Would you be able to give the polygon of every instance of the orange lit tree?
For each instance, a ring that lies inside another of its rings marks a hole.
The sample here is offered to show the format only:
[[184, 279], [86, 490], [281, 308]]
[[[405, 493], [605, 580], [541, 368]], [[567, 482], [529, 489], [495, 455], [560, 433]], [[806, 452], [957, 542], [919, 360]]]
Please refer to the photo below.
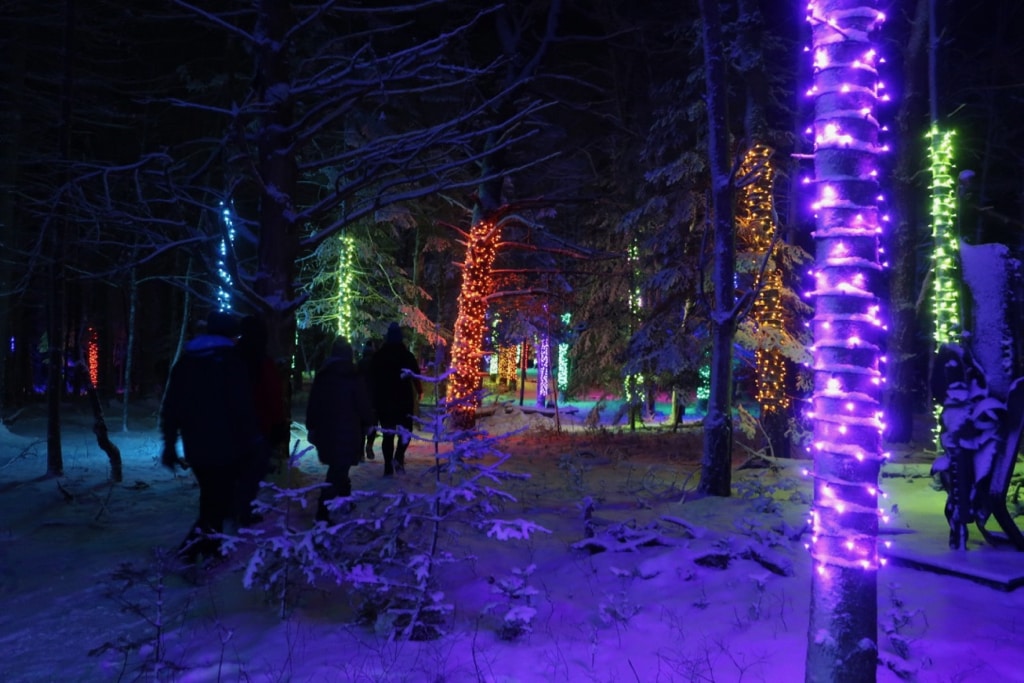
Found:
[[486, 324], [487, 299], [494, 289], [492, 273], [501, 233], [501, 222], [483, 219], [476, 222], [466, 236], [466, 254], [462, 269], [463, 281], [458, 300], [458, 309], [452, 346], [452, 373], [449, 381], [448, 398], [455, 424], [465, 427], [472, 426], [475, 419]]
[[[512, 219], [503, 193], [507, 174], [511, 172], [508, 146], [504, 144], [502, 131], [496, 129], [487, 137], [481, 159], [481, 173], [473, 208], [470, 230], [463, 235], [466, 253], [462, 268], [462, 279], [453, 334], [451, 372], [447, 396], [450, 416], [456, 426], [469, 427], [474, 423], [479, 397], [488, 298], [494, 293], [493, 269], [505, 225]], [[530, 81], [536, 73], [555, 33], [562, 4], [557, 0], [549, 5], [544, 14], [544, 31], [540, 40], [531, 53], [524, 53], [523, 37], [531, 17], [516, 15], [509, 7], [503, 7], [495, 13], [495, 33], [505, 61], [510, 65], [501, 87], [503, 95], [494, 101], [496, 109], [504, 115], [504, 120], [513, 120], [517, 105], [513, 97], [516, 89]]]
[[754, 350], [755, 397], [760, 410], [759, 423], [767, 438], [771, 454], [777, 457], [789, 457], [788, 425], [790, 410], [790, 361], [806, 362], [808, 355], [800, 338], [794, 332], [794, 315], [808, 308], [785, 283], [786, 268], [792, 268], [792, 261], [807, 254], [780, 241], [774, 201], [774, 183], [776, 171], [772, 158], [773, 149], [757, 142], [746, 153], [738, 169], [736, 214], [737, 238], [743, 252], [738, 255], [737, 274], [747, 273], [753, 295], [749, 312], [738, 331], [738, 342]]

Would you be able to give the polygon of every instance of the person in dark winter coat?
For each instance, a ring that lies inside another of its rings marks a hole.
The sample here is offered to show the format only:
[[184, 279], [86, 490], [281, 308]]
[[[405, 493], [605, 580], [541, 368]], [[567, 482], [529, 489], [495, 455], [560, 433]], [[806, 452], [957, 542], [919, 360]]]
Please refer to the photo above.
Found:
[[[372, 392], [371, 369], [373, 356], [377, 349], [378, 344], [371, 340], [367, 340], [364, 345], [361, 355], [357, 364], [357, 369], [366, 384], [368, 392], [370, 396], [371, 404], [373, 399]], [[367, 460], [374, 460], [375, 457], [373, 447], [377, 434], [377, 420], [375, 415], [370, 427], [367, 430], [365, 436], [365, 456]]]
[[249, 378], [245, 366], [234, 345], [237, 324], [230, 315], [214, 312], [208, 317], [206, 331], [189, 342], [172, 370], [160, 413], [161, 431], [164, 443], [161, 463], [172, 470], [180, 464], [176, 450], [177, 437], [181, 436], [185, 463], [190, 467], [199, 485], [199, 510], [197, 520], [179, 548], [179, 555], [188, 563], [195, 563], [201, 555], [208, 557], [219, 555], [220, 541], [208, 535], [222, 532], [225, 519], [233, 514], [233, 505], [239, 472], [248, 460], [265, 447], [258, 430]]
[[316, 447], [320, 461], [328, 466], [325, 481], [327, 485], [321, 492], [316, 517], [317, 521], [329, 521], [329, 511], [325, 502], [335, 497], [351, 495], [350, 468], [361, 462], [365, 434], [372, 424], [373, 411], [364, 381], [355, 368], [352, 347], [343, 337], [333, 343], [330, 357], [316, 374], [308, 397], [306, 420], [309, 441]]
[[259, 516], [252, 511], [252, 503], [258, 495], [260, 481], [271, 471], [271, 461], [274, 450], [281, 451], [287, 444], [290, 431], [289, 421], [286, 416], [284, 386], [274, 361], [267, 353], [268, 334], [266, 325], [261, 318], [250, 314], [240, 321], [240, 335], [236, 344], [236, 348], [247, 368], [253, 395], [254, 407], [259, 430], [268, 447], [251, 460], [240, 474], [236, 513], [239, 525], [246, 526], [259, 521]]
[[[401, 327], [393, 321], [387, 331], [384, 344], [375, 352], [371, 365], [371, 391], [377, 416], [382, 432], [382, 451], [385, 465], [384, 476], [392, 476], [396, 471], [403, 472], [405, 463], [404, 459], [409, 442], [409, 436], [397, 434], [399, 426], [411, 433], [413, 426], [413, 414], [422, 394], [421, 380], [407, 373], [420, 374], [420, 367], [415, 357], [404, 344]], [[399, 436], [396, 449], [395, 435]]]

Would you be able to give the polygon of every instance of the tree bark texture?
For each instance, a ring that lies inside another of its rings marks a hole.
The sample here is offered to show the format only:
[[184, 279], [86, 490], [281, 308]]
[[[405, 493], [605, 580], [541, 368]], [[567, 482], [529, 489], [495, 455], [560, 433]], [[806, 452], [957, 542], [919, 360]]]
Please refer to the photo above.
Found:
[[713, 252], [712, 286], [714, 290], [710, 317], [712, 321], [710, 393], [704, 427], [704, 439], [699, 492], [705, 495], [729, 496], [731, 491], [732, 421], [732, 357], [736, 323], [735, 314], [735, 250], [733, 189], [730, 165], [725, 52], [721, 34], [721, 21], [717, 0], [700, 0], [700, 9], [703, 20], [703, 43], [706, 85], [706, 102], [709, 126], [708, 146], [711, 181], [712, 248]]
[[138, 294], [137, 270], [134, 266], [130, 270], [129, 279], [127, 333], [124, 364], [122, 404], [122, 432], [128, 432], [129, 403], [133, 398], [131, 388], [134, 381], [134, 357], [136, 341], [136, 329]]
[[[473, 209], [460, 290], [457, 301], [457, 314], [452, 345], [452, 377], [449, 383], [449, 413], [456, 426], [467, 429], [475, 425], [475, 415], [479, 402], [480, 373], [486, 324], [487, 298], [492, 292], [493, 268], [502, 233], [500, 208], [505, 202], [502, 192], [507, 164], [507, 151], [500, 143], [503, 132], [491, 132], [485, 140], [476, 199]], [[555, 0], [547, 9], [546, 34], [532, 54], [526, 54], [522, 42], [523, 34], [510, 8], [505, 7], [495, 14], [495, 32], [508, 63], [503, 84], [508, 94], [498, 102], [497, 109], [502, 120], [509, 120], [517, 105], [510, 95], [517, 84], [526, 82], [533, 77], [550, 41], [554, 36], [561, 10], [561, 0]]]
[[93, 431], [99, 448], [107, 455], [110, 465], [110, 472], [111, 480], [118, 483], [123, 481], [123, 464], [120, 450], [110, 439], [100, 399], [97, 390], [89, 374], [88, 366], [84, 358], [80, 358], [77, 364], [78, 372], [81, 382], [85, 386], [94, 418]]
[[[0, 137], [0, 249], [10, 254], [17, 242], [15, 224], [17, 197], [15, 190], [18, 180], [18, 168], [17, 157], [21, 136], [23, 118], [22, 114], [25, 89], [25, 48], [19, 39], [6, 40], [0, 58], [6, 60], [8, 67], [3, 72], [7, 79], [2, 90], [9, 95], [0, 106], [0, 130], [5, 131]], [[13, 263], [9, 258], [0, 259], [0, 320], [0, 339], [3, 343], [0, 352], [0, 418], [4, 415], [8, 396], [12, 394], [8, 375], [9, 355], [14, 356], [7, 341], [13, 337], [12, 312], [12, 297], [6, 294], [11, 291]], [[23, 336], [18, 343], [19, 348], [24, 341]], [[12, 365], [15, 358], [9, 358]]]
[[[47, 285], [48, 349], [49, 362], [47, 388], [47, 475], [58, 476], [63, 474], [60, 403], [64, 390], [64, 314], [65, 296], [63, 271], [65, 238], [68, 227], [66, 212], [49, 225], [49, 256], [50, 260]], [[74, 0], [66, 0], [64, 10], [64, 32], [62, 48], [63, 75], [62, 79], [59, 133], [59, 153], [62, 160], [69, 161], [73, 106], [75, 11]]]
[[827, 590], [813, 590], [811, 599], [809, 643], [805, 679], [809, 683], [865, 683], [876, 680], [877, 647], [873, 636], [850, 642], [848, 638], [836, 638], [836, 634], [875, 633], [877, 626], [876, 576], [857, 567], [833, 568], [827, 581]]
[[928, 386], [920, 381], [921, 373], [920, 351], [916, 340], [917, 328], [916, 304], [921, 284], [917, 271], [916, 250], [921, 231], [922, 219], [916, 209], [920, 189], [915, 181], [924, 155], [920, 144], [912, 144], [915, 134], [914, 122], [919, 121], [924, 112], [924, 97], [922, 71], [928, 22], [927, 13], [930, 0], [918, 0], [909, 38], [904, 51], [903, 94], [896, 117], [895, 126], [904, 142], [900, 145], [892, 180], [896, 225], [888, 242], [890, 258], [890, 336], [888, 342], [890, 369], [886, 400], [887, 414], [887, 440], [894, 443], [909, 443], [913, 437], [913, 418], [922, 390]]
[[[296, 215], [294, 202], [298, 189], [298, 174], [292, 134], [294, 104], [289, 93], [290, 74], [288, 61], [289, 33], [295, 26], [290, 4], [285, 0], [260, 0], [257, 34], [266, 36], [259, 46], [258, 63], [259, 100], [263, 103], [256, 136], [257, 164], [261, 186], [259, 223], [258, 266], [254, 288], [265, 308], [258, 312], [264, 317], [268, 331], [268, 353], [277, 361], [284, 387], [291, 387], [290, 365], [295, 354], [295, 267], [299, 250], [299, 227], [292, 218]], [[291, 392], [285, 391], [285, 416], [291, 416]]]

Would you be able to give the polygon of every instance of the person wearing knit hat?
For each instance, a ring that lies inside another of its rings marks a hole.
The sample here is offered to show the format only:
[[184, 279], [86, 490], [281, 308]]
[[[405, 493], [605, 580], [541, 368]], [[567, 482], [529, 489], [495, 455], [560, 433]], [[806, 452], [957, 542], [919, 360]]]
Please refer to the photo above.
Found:
[[333, 343], [330, 356], [316, 374], [308, 397], [306, 421], [309, 442], [316, 447], [319, 460], [328, 467], [325, 479], [326, 487], [322, 489], [316, 514], [316, 521], [330, 522], [330, 511], [327, 502], [333, 498], [351, 496], [350, 468], [362, 460], [364, 435], [373, 421], [372, 406], [363, 380], [354, 366], [352, 347], [343, 336]]
[[413, 426], [413, 415], [422, 393], [422, 386], [418, 376], [421, 372], [415, 357], [404, 344], [401, 328], [397, 322], [392, 322], [387, 329], [384, 344], [376, 351], [371, 362], [370, 375], [371, 392], [378, 421], [381, 427], [385, 477], [393, 476], [394, 472], [405, 472], [405, 456]]

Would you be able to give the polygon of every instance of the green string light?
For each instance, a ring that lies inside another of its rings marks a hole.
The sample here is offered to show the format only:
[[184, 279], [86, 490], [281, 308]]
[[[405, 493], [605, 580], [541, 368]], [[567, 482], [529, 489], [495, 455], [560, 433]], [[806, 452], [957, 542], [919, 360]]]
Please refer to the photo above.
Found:
[[[961, 325], [959, 281], [958, 273], [959, 245], [955, 227], [957, 209], [955, 183], [953, 172], [954, 149], [953, 145], [954, 131], [942, 131], [934, 124], [927, 134], [931, 181], [932, 257], [933, 276], [932, 289], [932, 309], [934, 329], [933, 341], [936, 351], [944, 344], [955, 341]], [[934, 405], [933, 410], [934, 417], [933, 438], [937, 450], [941, 450], [940, 441], [940, 421], [941, 405]]]
[[[558, 344], [557, 359], [557, 387], [562, 393], [568, 389], [569, 381], [569, 343], [562, 342]], [[561, 320], [566, 327], [570, 326], [571, 314], [567, 312], [562, 314]]]
[[[641, 373], [626, 375], [624, 382], [624, 391], [627, 405], [641, 404], [643, 399], [642, 388], [645, 380]], [[641, 287], [636, 283], [631, 290], [628, 302], [631, 320], [635, 322], [640, 319], [640, 314], [643, 307]], [[628, 258], [634, 268], [635, 282], [639, 283], [640, 279], [639, 265], [639, 250], [635, 243], [628, 247]]]
[[339, 252], [337, 276], [338, 284], [338, 292], [336, 301], [337, 327], [337, 334], [350, 340], [352, 339], [354, 302], [352, 288], [355, 277], [355, 240], [353, 236], [348, 234], [341, 234], [339, 238]]

